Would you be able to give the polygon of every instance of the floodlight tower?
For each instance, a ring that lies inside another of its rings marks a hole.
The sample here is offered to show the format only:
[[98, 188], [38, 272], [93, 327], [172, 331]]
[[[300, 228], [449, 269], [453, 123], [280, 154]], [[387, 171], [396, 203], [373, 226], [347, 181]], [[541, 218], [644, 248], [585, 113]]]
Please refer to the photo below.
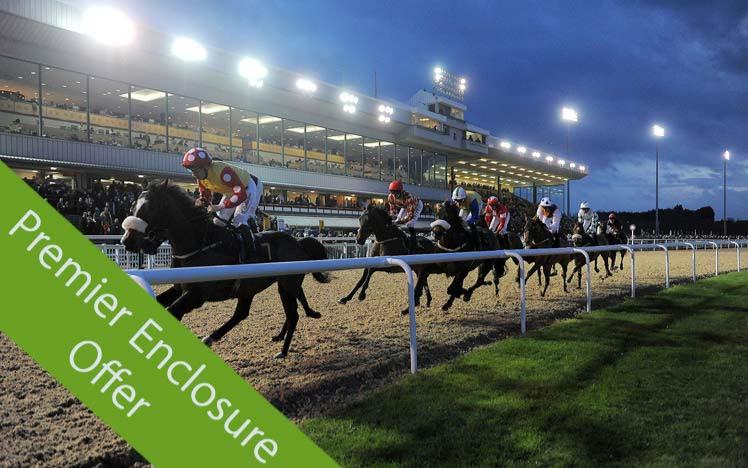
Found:
[[[578, 123], [578, 114], [576, 110], [568, 107], [563, 107], [561, 111], [561, 119], [566, 122], [567, 126], [566, 141], [566, 154], [567, 158], [570, 158], [570, 128], [572, 124]], [[570, 193], [570, 179], [566, 179], [566, 210], [568, 216], [571, 212]]]
[[665, 130], [663, 126], [657, 125], [653, 125], [652, 129], [652, 133], [655, 138], [656, 145], [656, 197], [655, 220], [655, 238], [659, 238], [659, 139], [665, 137]]

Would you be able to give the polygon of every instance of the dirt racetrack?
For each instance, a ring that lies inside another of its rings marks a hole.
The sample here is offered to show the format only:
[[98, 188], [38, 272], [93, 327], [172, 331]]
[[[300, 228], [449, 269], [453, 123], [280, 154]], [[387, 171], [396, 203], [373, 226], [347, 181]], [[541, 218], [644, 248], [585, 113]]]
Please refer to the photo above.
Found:
[[[404, 274], [374, 274], [366, 301], [354, 300], [344, 306], [335, 302], [350, 290], [360, 275], [359, 271], [333, 273], [332, 283], [320, 285], [308, 277], [303, 284], [311, 305], [324, 315], [320, 320], [301, 318], [289, 356], [284, 360], [273, 359], [281, 346], [269, 339], [280, 330], [284, 318], [274, 286], [255, 299], [249, 318], [213, 347], [214, 351], [289, 417], [302, 419], [356, 399], [366, 392], [405, 375], [409, 368], [408, 339], [408, 318], [398, 313], [407, 303]], [[18, 348], [6, 335], [0, 334], [0, 466], [128, 466], [146, 464], [142, 458]], [[425, 368], [473, 348], [519, 332], [519, 288], [513, 280], [517, 268], [509, 261], [508, 274], [502, 281], [500, 297], [495, 297], [491, 286], [478, 289], [469, 304], [459, 300], [447, 314], [439, 309], [446, 299], [446, 279], [433, 276], [430, 283], [435, 300], [431, 307], [417, 310], [419, 365]], [[558, 279], [553, 278], [546, 298], [540, 298], [537, 280], [528, 281], [527, 320], [530, 329], [576, 314], [585, 308], [584, 289], [576, 290], [576, 279], [565, 294]], [[624, 271], [603, 280], [593, 271], [593, 307], [621, 300], [630, 293], [630, 259], [626, 256]], [[234, 300], [220, 304], [211, 304], [185, 317], [184, 323], [199, 336], [206, 334], [225, 321], [233, 312]], [[637, 276], [640, 293], [664, 285], [664, 252], [642, 252], [637, 254]], [[691, 273], [690, 251], [671, 252], [671, 282], [689, 281]], [[714, 274], [714, 252], [699, 250], [697, 256], [697, 273], [701, 276]], [[720, 251], [720, 271], [736, 270], [735, 248]], [[744, 268], [748, 263], [747, 248], [742, 253]], [[475, 277], [473, 273], [465, 284], [471, 284]]]

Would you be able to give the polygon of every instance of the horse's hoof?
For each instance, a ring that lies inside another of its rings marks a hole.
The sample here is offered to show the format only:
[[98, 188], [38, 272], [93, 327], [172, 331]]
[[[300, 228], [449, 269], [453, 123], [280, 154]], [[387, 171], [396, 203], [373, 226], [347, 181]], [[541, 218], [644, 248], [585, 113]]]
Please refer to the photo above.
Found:
[[359, 294], [358, 299], [359, 301], [363, 301], [366, 297], [366, 294]]
[[282, 351], [278, 353], [273, 357], [277, 359], [282, 359], [286, 357], [287, 355], [288, 354]]
[[211, 347], [215, 340], [209, 335], [204, 337], [201, 340], [206, 346]]
[[284, 336], [282, 335], [278, 335], [271, 338], [272, 343], [273, 342], [278, 342], [283, 340], [284, 338]]
[[322, 317], [321, 313], [315, 311], [311, 311], [306, 313], [306, 316], [311, 318], [318, 319]]
[[347, 303], [349, 299], [344, 297], [342, 298], [340, 298], [337, 302], [340, 304], [345, 304]]
[[401, 315], [404, 316], [409, 315], [409, 308], [408, 308], [401, 310]]
[[450, 308], [450, 306], [446, 304], [442, 306], [441, 309], [443, 312], [447, 312]]

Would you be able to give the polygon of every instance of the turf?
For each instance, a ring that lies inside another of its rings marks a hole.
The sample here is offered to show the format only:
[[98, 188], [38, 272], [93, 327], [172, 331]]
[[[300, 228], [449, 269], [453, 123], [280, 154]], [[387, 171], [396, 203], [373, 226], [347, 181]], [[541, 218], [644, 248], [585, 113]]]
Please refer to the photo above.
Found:
[[301, 428], [343, 466], [748, 466], [748, 273], [734, 273], [671, 289], [552, 325], [522, 337], [508, 339], [469, 353], [446, 364], [433, 367], [369, 395], [361, 401], [329, 415], [304, 421]]

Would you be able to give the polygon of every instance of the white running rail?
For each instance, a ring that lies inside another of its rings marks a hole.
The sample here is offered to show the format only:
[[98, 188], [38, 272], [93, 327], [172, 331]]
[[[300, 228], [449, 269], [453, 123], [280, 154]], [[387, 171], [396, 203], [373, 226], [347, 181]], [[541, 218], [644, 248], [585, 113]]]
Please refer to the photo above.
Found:
[[[399, 266], [407, 274], [410, 347], [410, 369], [413, 374], [417, 371], [417, 342], [414, 292], [415, 284], [412, 266], [438, 263], [513, 258], [519, 261], [520, 277], [520, 329], [522, 334], [526, 333], [526, 300], [524, 260], [530, 257], [568, 255], [583, 255], [586, 265], [586, 283], [587, 311], [592, 311], [592, 293], [591, 286], [590, 253], [625, 251], [631, 252], [631, 296], [635, 298], [636, 286], [636, 274], [635, 251], [662, 249], [665, 255], [665, 288], [670, 286], [669, 271], [670, 267], [669, 250], [675, 248], [688, 248], [692, 250], [692, 281], [696, 280], [695, 252], [698, 247], [703, 246], [703, 241], [664, 243], [660, 244], [626, 245], [615, 245], [574, 248], [507, 250], [414, 255], [391, 257], [372, 257], [256, 264], [154, 269], [145, 270], [131, 269], [125, 271], [152, 295], [156, 296], [150, 285], [230, 280], [332, 271]], [[719, 248], [737, 244], [738, 264], [740, 260], [740, 248], [748, 247], [748, 241], [707, 241], [714, 247], [716, 264], [715, 275], [719, 274]]]

